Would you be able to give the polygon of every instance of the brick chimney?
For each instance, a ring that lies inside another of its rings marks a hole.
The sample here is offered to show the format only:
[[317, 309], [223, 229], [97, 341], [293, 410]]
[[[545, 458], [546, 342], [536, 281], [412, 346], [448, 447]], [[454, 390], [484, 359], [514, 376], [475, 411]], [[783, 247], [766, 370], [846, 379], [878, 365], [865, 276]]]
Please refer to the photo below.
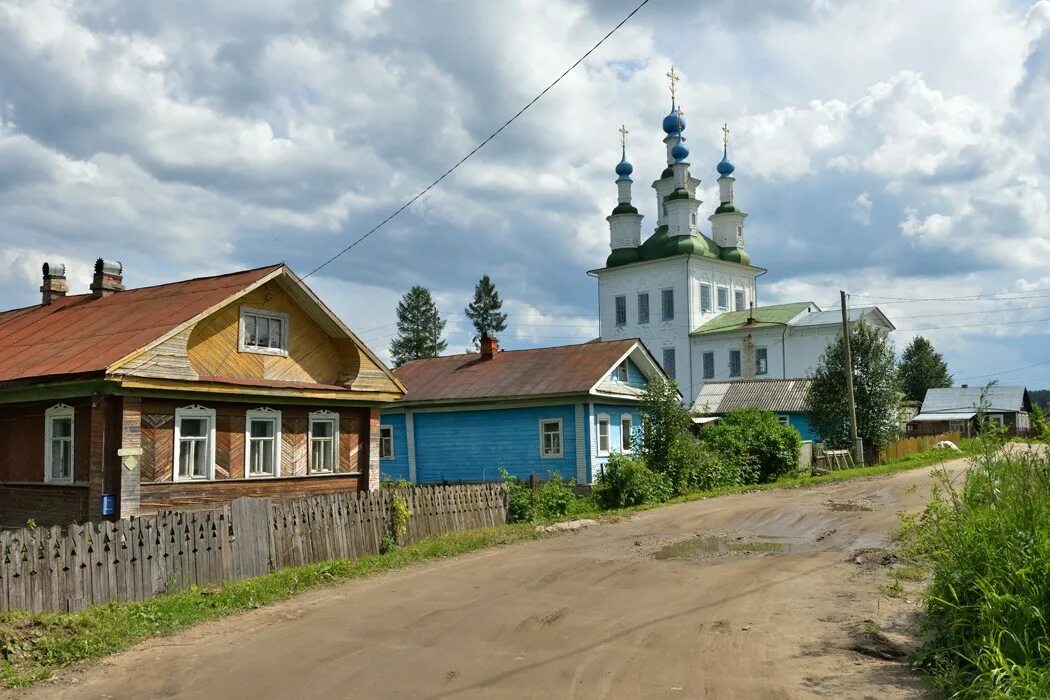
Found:
[[102, 298], [124, 289], [122, 282], [122, 265], [118, 262], [104, 260], [100, 257], [96, 262], [94, 269], [94, 274], [90, 289], [94, 298]]
[[65, 265], [45, 262], [42, 264], [43, 282], [40, 288], [42, 295], [42, 305], [50, 305], [54, 299], [58, 298], [65, 297], [68, 291], [68, 286], [65, 275]]
[[481, 353], [481, 360], [491, 360], [499, 351], [499, 343], [497, 338], [487, 331], [482, 334], [480, 341]]

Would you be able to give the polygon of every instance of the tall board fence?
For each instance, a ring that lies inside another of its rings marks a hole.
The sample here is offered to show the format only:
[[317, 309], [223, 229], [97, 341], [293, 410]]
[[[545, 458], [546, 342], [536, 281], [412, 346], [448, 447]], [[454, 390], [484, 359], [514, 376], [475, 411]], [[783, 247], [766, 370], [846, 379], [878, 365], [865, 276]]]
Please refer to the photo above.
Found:
[[348, 559], [378, 553], [390, 522], [393, 500], [398, 494], [406, 499], [411, 510], [405, 544], [443, 533], [505, 524], [507, 496], [504, 484], [484, 484], [426, 487], [352, 494], [324, 495], [286, 501], [243, 498], [211, 511], [174, 511], [116, 521], [41, 528], [0, 531], [0, 610], [73, 611], [90, 605], [114, 601], [136, 601], [195, 586], [215, 586], [291, 566], [334, 559]]
[[879, 458], [881, 462], [895, 461], [913, 453], [924, 451], [931, 448], [941, 441], [949, 441], [958, 444], [962, 436], [959, 430], [935, 435], [904, 438], [894, 443], [880, 447], [879, 452]]

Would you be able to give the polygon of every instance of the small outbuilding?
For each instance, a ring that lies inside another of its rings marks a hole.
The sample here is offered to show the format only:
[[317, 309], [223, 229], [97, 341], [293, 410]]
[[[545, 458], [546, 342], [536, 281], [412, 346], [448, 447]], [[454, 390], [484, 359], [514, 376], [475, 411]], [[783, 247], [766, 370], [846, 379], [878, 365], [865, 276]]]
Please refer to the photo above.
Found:
[[957, 431], [967, 436], [975, 434], [978, 428], [978, 415], [982, 410], [987, 420], [1005, 427], [1011, 435], [1020, 436], [1027, 435], [1030, 428], [1030, 415], [1033, 407], [1026, 387], [993, 385], [988, 387], [957, 387], [928, 389], [922, 405], [921, 412], [908, 423], [908, 433], [914, 435], [933, 435], [948, 432]]
[[717, 417], [733, 411], [752, 407], [775, 413], [780, 422], [796, 428], [804, 440], [814, 440], [819, 439], [810, 426], [808, 415], [809, 408], [808, 397], [811, 379], [760, 379], [759, 380], [711, 381], [705, 383], [692, 407], [694, 413], [704, 417]]

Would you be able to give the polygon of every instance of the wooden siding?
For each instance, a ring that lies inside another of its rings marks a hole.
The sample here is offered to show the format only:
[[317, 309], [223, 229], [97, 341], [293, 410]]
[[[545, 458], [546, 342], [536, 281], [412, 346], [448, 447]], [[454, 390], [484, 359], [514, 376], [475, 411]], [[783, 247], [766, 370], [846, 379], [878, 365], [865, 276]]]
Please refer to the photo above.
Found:
[[380, 425], [392, 428], [393, 440], [393, 458], [380, 459], [381, 481], [389, 480], [410, 479], [410, 474], [408, 456], [408, 441], [406, 419], [406, 413], [391, 413], [381, 415]]
[[[172, 482], [174, 450], [174, 412], [189, 403], [157, 399], [142, 399], [142, 463], [140, 469], [143, 485]], [[239, 403], [202, 404], [216, 410], [216, 459], [215, 482], [244, 478], [246, 412], [261, 407], [257, 404]], [[308, 413], [330, 407], [288, 406], [273, 404], [267, 407], [281, 411], [281, 477], [276, 481], [308, 475]], [[368, 444], [367, 436], [369, 408], [354, 408], [334, 409], [339, 418], [340, 429], [338, 473], [367, 473], [368, 450], [361, 447]], [[180, 482], [177, 487], [198, 485]]]
[[8, 485], [0, 484], [0, 526], [15, 527], [22, 527], [31, 519], [41, 526], [64, 525], [73, 522], [83, 522], [87, 517], [87, 485], [28, 484], [16, 485]]
[[162, 510], [204, 508], [231, 502], [240, 497], [270, 498], [277, 500], [300, 498], [320, 494], [354, 493], [365, 489], [364, 477], [359, 475], [342, 475], [338, 474], [276, 479], [242, 479], [211, 482], [188, 482], [141, 484], [141, 499], [143, 512], [147, 513]]
[[188, 352], [188, 343], [193, 329], [191, 325], [121, 367], [121, 372], [137, 376], [189, 380], [197, 380], [199, 376], [190, 363]]
[[74, 481], [87, 483], [89, 471], [91, 436], [91, 398], [81, 398], [17, 404], [0, 405], [0, 482], [31, 483], [44, 483], [44, 449], [45, 431], [44, 414], [47, 409], [61, 403], [74, 407]]

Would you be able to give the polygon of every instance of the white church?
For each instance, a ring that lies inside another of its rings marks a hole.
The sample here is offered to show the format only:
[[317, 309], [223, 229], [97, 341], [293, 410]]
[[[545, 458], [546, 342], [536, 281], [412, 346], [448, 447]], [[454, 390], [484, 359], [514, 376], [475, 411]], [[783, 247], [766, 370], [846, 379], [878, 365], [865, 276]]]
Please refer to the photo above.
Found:
[[[756, 278], [767, 271], [754, 265], [745, 249], [745, 214], [735, 203], [733, 166], [728, 157], [728, 129], [723, 126], [723, 157], [717, 165], [720, 204], [709, 217], [710, 236], [701, 231], [698, 215], [702, 202], [695, 196], [701, 181], [690, 173], [689, 153], [683, 134], [686, 125], [675, 95], [676, 74], [671, 70], [671, 111], [662, 121], [668, 166], [652, 184], [656, 194], [658, 216], [653, 234], [641, 240], [642, 217], [632, 203], [633, 166], [626, 159], [625, 129], [621, 129], [622, 160], [616, 165], [618, 203], [608, 218], [611, 250], [604, 267], [588, 272], [598, 278], [600, 339], [607, 340], [636, 337], [642, 339], [670, 377], [675, 378], [688, 405], [692, 405], [706, 381], [803, 378], [809, 375], [841, 327], [841, 310], [823, 311], [810, 301], [761, 306]], [[850, 308], [850, 323], [862, 318], [887, 333], [895, 327], [877, 307]]]

